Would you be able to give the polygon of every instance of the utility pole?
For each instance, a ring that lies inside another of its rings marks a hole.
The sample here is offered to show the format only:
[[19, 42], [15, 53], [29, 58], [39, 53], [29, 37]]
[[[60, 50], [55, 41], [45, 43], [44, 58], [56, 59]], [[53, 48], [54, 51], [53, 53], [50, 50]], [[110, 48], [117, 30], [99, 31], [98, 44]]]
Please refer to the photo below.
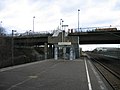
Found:
[[79, 15], [80, 9], [78, 9], [78, 32], [79, 30]]
[[60, 19], [60, 31], [62, 28], [62, 19]]
[[34, 32], [34, 22], [35, 16], [33, 16], [33, 34]]
[[12, 30], [12, 49], [11, 47], [12, 55], [12, 65], [14, 65], [14, 32], [16, 32], [16, 30]]
[[63, 34], [63, 21], [64, 23], [63, 19], [60, 19], [60, 30], [62, 30], [62, 43], [63, 41], [63, 37], [64, 39]]
[[2, 21], [0, 21], [0, 25], [2, 28]]

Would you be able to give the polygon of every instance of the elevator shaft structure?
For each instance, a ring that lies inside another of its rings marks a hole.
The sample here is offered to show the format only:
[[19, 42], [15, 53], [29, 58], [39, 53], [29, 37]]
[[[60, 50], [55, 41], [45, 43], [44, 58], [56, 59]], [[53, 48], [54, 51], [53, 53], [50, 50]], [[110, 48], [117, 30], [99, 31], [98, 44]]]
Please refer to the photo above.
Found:
[[79, 36], [68, 36], [66, 32], [65, 31], [59, 32], [59, 35], [57, 31], [57, 35], [53, 34], [53, 36], [49, 36], [48, 39], [48, 43], [54, 45], [54, 58], [55, 60], [62, 59], [67, 60], [65, 59], [69, 60], [73, 60], [76, 59], [80, 57], [79, 44]]

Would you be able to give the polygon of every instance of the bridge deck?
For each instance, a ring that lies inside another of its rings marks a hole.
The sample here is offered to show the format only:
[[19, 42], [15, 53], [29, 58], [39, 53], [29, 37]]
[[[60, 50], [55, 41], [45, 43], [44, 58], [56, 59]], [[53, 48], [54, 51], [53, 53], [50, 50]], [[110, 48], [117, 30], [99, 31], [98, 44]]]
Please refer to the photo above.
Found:
[[90, 61], [85, 58], [84, 59], [80, 59], [72, 61], [56, 60], [58, 61], [52, 60], [46, 60], [32, 63], [23, 65], [0, 69], [0, 90], [112, 90], [110, 86], [108, 84], [103, 78], [97, 71], [94, 67]]

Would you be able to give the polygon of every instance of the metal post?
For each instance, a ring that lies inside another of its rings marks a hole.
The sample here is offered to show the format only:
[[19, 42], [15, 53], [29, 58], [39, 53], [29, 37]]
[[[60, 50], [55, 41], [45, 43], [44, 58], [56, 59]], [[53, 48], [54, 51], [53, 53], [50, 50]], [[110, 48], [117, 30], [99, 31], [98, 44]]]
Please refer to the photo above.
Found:
[[[63, 21], [64, 22], [61, 18], [60, 20], [60, 30], [63, 30]], [[63, 43], [63, 31], [62, 32], [62, 39], [61, 37]]]
[[63, 57], [65, 61], [66, 55], [66, 47], [64, 45], [63, 50]]
[[16, 30], [12, 30], [12, 49], [11, 47], [12, 55], [12, 65], [14, 65], [14, 32], [16, 32]]
[[60, 19], [60, 31], [62, 28], [62, 19]]
[[12, 32], [12, 49], [11, 47], [12, 55], [12, 65], [14, 65], [14, 49], [13, 51], [14, 47], [13, 49], [14, 45], [13, 47], [14, 43], [13, 38], [13, 29]]
[[0, 25], [2, 28], [2, 21], [0, 21]]
[[78, 32], [79, 30], [79, 12], [80, 10], [78, 8]]
[[57, 60], [58, 60], [58, 50], [57, 46], [55, 46], [54, 51], [54, 59]]
[[64, 38], [63, 33], [63, 23], [64, 21], [62, 19], [62, 42], [64, 42], [63, 39]]
[[63, 29], [63, 23], [64, 21], [62, 19], [62, 31]]
[[47, 43], [45, 43], [44, 47], [45, 59], [47, 59], [47, 55], [48, 47]]
[[73, 60], [73, 50], [71, 46], [70, 49], [70, 60]]
[[53, 50], [52, 51], [53, 48], [51, 44], [49, 47], [49, 58], [52, 58], [52, 54]]
[[35, 16], [33, 16], [33, 34], [34, 32], [34, 22]]

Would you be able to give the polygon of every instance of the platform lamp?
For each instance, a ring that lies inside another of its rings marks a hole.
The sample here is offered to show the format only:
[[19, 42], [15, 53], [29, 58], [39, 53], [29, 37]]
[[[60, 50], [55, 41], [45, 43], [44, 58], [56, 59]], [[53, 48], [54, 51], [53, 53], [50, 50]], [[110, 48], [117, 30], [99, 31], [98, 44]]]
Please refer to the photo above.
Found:
[[79, 15], [80, 9], [78, 9], [78, 32], [79, 30]]
[[12, 65], [14, 65], [14, 32], [16, 32], [16, 30], [12, 30], [12, 49], [11, 47], [12, 55]]
[[34, 24], [35, 16], [33, 16], [33, 34], [34, 32]]

